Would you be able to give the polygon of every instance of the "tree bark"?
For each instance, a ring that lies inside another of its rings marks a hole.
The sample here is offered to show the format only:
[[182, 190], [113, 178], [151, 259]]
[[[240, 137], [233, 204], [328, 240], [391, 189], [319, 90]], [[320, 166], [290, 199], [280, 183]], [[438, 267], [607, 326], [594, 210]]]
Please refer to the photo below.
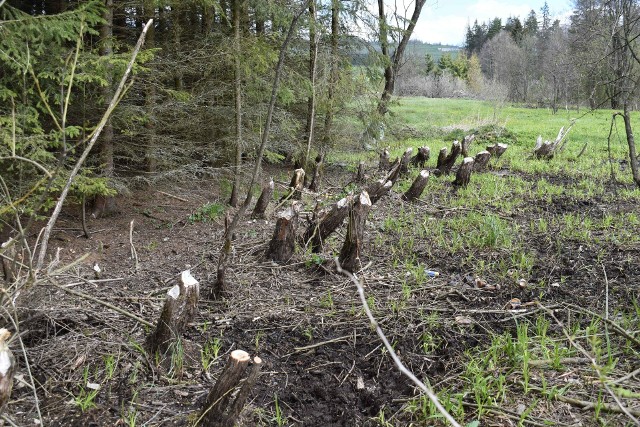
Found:
[[482, 171], [486, 168], [491, 157], [491, 154], [487, 151], [482, 151], [478, 153], [477, 153], [474, 159], [474, 165], [473, 170], [477, 172]]
[[365, 178], [365, 165], [364, 161], [360, 161], [358, 165], [357, 171], [356, 173], [355, 182], [358, 183], [364, 182]]
[[295, 170], [289, 185], [290, 193], [282, 198], [283, 199], [290, 197], [295, 200], [300, 200], [304, 186], [304, 181], [305, 173], [304, 169], [300, 168]]
[[403, 155], [397, 163], [390, 173], [387, 179], [391, 181], [396, 182], [398, 178], [407, 173], [408, 171], [408, 166], [411, 159], [411, 155], [413, 151], [413, 147], [408, 147], [405, 151]]
[[315, 161], [315, 165], [313, 177], [310, 185], [308, 189], [314, 192], [319, 192], [320, 184], [322, 176], [323, 162], [325, 154], [323, 150], [322, 152], [317, 155]]
[[369, 194], [371, 203], [374, 204], [390, 191], [390, 190], [394, 184], [394, 182], [383, 178], [383, 179], [377, 181], [370, 185], [367, 189], [367, 193]]
[[316, 75], [318, 48], [318, 37], [316, 29], [316, 0], [310, 0], [309, 7], [309, 53], [310, 57], [309, 64], [309, 79], [311, 86], [311, 93], [308, 100], [308, 105], [306, 129], [307, 143], [306, 151], [303, 164], [304, 169], [308, 167], [310, 153], [314, 135], [316, 104]]
[[279, 214], [275, 227], [274, 233], [269, 245], [267, 252], [267, 256], [273, 261], [281, 263], [285, 263], [289, 261], [293, 255], [295, 250], [295, 239], [298, 220], [298, 216], [301, 206], [299, 202], [294, 201], [291, 206]]
[[493, 144], [486, 147], [486, 151], [490, 152], [492, 158], [496, 158], [497, 159], [501, 157], [504, 153], [507, 150], [508, 146], [507, 144], [497, 143], [499, 144]]
[[623, 117], [625, 125], [626, 137], [629, 149], [630, 163], [633, 179], [637, 186], [640, 187], [640, 173], [636, 151], [635, 141], [632, 129], [630, 112], [628, 107], [628, 103], [625, 102], [624, 107], [624, 112]]
[[410, 163], [414, 166], [421, 167], [419, 168], [424, 168], [430, 157], [430, 148], [426, 146], [425, 146], [418, 148], [418, 153], [412, 158]]
[[388, 171], [390, 167], [390, 154], [387, 147], [381, 152], [380, 156], [379, 163], [378, 171]]
[[[462, 150], [461, 144], [457, 141], [454, 141], [451, 149], [450, 153], [443, 158], [443, 154], [443, 150], [441, 150], [438, 160], [436, 175], [445, 175], [449, 174]], [[446, 150], [444, 152], [446, 155]]]
[[272, 198], [274, 190], [274, 183], [273, 179], [269, 179], [271, 180], [263, 186], [261, 194], [256, 204], [252, 213], [252, 218], [258, 218], [262, 219], [265, 218], [265, 213], [268, 206]]
[[410, 202], [415, 200], [419, 198], [424, 190], [428, 181], [429, 176], [429, 172], [426, 170], [422, 170], [418, 175], [414, 181], [409, 189], [402, 195], [402, 200]]
[[338, 72], [339, 23], [339, 16], [340, 0], [331, 0], [331, 36], [330, 40], [331, 48], [331, 65], [330, 77], [327, 92], [327, 111], [325, 116], [324, 131], [324, 136], [323, 140], [326, 147], [331, 145], [333, 129], [333, 119], [335, 112], [335, 92], [339, 77]]
[[456, 173], [456, 177], [453, 183], [456, 186], [466, 186], [470, 181], [471, 174], [473, 170], [474, 160], [470, 157], [466, 157]]
[[366, 191], [363, 191], [355, 202], [350, 210], [348, 227], [344, 243], [339, 256], [339, 261], [342, 268], [348, 271], [353, 272], [357, 271], [359, 266], [363, 247], [366, 219], [372, 204]]
[[461, 153], [464, 158], [469, 157], [469, 151], [468, 151], [471, 144], [475, 138], [475, 134], [471, 134], [473, 135], [466, 135], [463, 139], [462, 143], [461, 144]]
[[342, 223], [348, 214], [352, 202], [353, 196], [349, 195], [336, 203], [328, 212], [319, 214], [316, 220], [311, 223], [307, 228], [303, 236], [303, 242], [310, 248], [313, 253], [318, 253], [321, 251], [323, 244], [326, 240]]
[[234, 75], [235, 127], [235, 148], [234, 175], [232, 189], [229, 204], [233, 207], [238, 207], [238, 195], [240, 184], [240, 170], [242, 162], [242, 79], [241, 56], [241, 38], [240, 19], [243, 0], [233, 0], [233, 19], [234, 37], [233, 41], [234, 49]]

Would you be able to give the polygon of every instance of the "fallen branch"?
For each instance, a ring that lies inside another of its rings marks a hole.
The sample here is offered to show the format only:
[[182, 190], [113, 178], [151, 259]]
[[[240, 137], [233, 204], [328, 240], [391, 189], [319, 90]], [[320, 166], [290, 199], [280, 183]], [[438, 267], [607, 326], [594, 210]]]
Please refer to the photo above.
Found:
[[356, 285], [362, 305], [371, 324], [375, 328], [378, 335], [400, 372], [407, 376], [414, 384], [424, 392], [437, 409], [452, 426], [457, 427], [461, 427], [459, 423], [448, 412], [439, 401], [437, 396], [426, 384], [421, 381], [409, 370], [403, 364], [398, 357], [394, 349], [391, 345], [371, 312], [370, 308], [365, 297], [363, 284], [357, 279], [355, 275], [341, 268], [340, 264], [337, 258], [335, 260], [337, 271], [346, 276]]
[[343, 341], [349, 338], [353, 338], [353, 335], [347, 335], [340, 337], [321, 342], [306, 346], [302, 347], [295, 347], [294, 350], [295, 352], [299, 352], [308, 350], [312, 349], [336, 342]]

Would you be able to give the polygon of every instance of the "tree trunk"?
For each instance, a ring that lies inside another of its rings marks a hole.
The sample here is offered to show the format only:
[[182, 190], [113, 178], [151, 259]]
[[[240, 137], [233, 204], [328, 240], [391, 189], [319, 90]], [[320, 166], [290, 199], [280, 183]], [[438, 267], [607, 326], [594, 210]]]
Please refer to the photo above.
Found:
[[265, 213], [268, 206], [273, 196], [274, 188], [274, 183], [273, 179], [269, 179], [271, 180], [263, 186], [261, 194], [256, 204], [252, 213], [252, 218], [265, 218]]
[[348, 213], [352, 202], [353, 196], [349, 195], [336, 203], [328, 212], [319, 214], [316, 220], [311, 223], [307, 228], [303, 236], [303, 240], [304, 244], [308, 245], [313, 253], [317, 253], [321, 251], [324, 241], [341, 225]]
[[318, 37], [316, 29], [316, 0], [310, 0], [309, 7], [309, 53], [310, 57], [309, 64], [309, 79], [311, 87], [311, 93], [308, 100], [308, 105], [306, 129], [307, 143], [306, 151], [303, 164], [304, 169], [308, 167], [310, 153], [314, 135], [316, 100], [316, 68], [318, 49]]
[[335, 90], [338, 83], [338, 65], [339, 19], [340, 0], [331, 0], [331, 54], [330, 63], [331, 69], [327, 92], [327, 109], [324, 126], [324, 136], [323, 140], [326, 147], [331, 145], [333, 129], [333, 118], [335, 111]]
[[418, 148], [418, 153], [412, 158], [410, 163], [414, 166], [424, 168], [430, 157], [430, 148], [426, 146], [425, 146]]
[[631, 125], [631, 118], [627, 103], [625, 103], [624, 108], [624, 112], [623, 116], [625, 125], [626, 136], [629, 149], [630, 163], [631, 166], [633, 179], [637, 186], [640, 187], [640, 172], [638, 164], [638, 160], [636, 152], [635, 141]]
[[301, 200], [302, 191], [304, 187], [304, 181], [305, 173], [304, 169], [300, 168], [299, 169], [295, 169], [291, 181], [289, 185], [290, 191], [286, 196], [283, 196], [281, 200], [283, 200], [287, 198], [291, 198], [295, 200]]
[[413, 151], [413, 147], [408, 147], [405, 151], [403, 155], [396, 165], [392, 170], [389, 175], [387, 179], [391, 181], [396, 182], [398, 178], [407, 173], [408, 171], [408, 166], [411, 159], [411, 155]]
[[15, 358], [8, 345], [7, 341], [11, 334], [6, 328], [0, 328], [0, 360], [2, 363], [0, 366], [0, 410], [5, 409], [5, 405], [9, 402], [12, 390], [14, 375], [17, 369]]
[[[147, 133], [147, 142], [145, 150], [145, 154], [146, 168], [148, 172], [153, 173], [157, 172], [157, 157], [155, 148], [156, 142], [155, 123], [156, 119], [154, 110], [156, 103], [156, 89], [155, 82], [151, 81], [145, 88], [145, 105], [147, 117], [145, 123], [145, 129]], [[144, 11], [145, 21], [155, 18], [155, 2], [152, 0], [145, 0], [143, 5]], [[148, 29], [146, 40], [146, 49], [155, 49], [155, 24]], [[153, 73], [148, 73], [148, 80], [154, 79]]]
[[301, 206], [299, 202], [294, 201], [291, 206], [279, 214], [276, 224], [273, 236], [271, 240], [267, 251], [267, 255], [271, 260], [282, 263], [288, 262], [294, 254], [295, 248], [295, 239], [298, 220], [298, 216]]
[[418, 175], [414, 181], [409, 189], [402, 195], [402, 200], [411, 202], [419, 198], [424, 190], [428, 181], [429, 176], [429, 172], [426, 170], [422, 170]]
[[[202, 413], [195, 424], [210, 427], [234, 427], [251, 389], [254, 385], [259, 375], [262, 363], [261, 359], [257, 356], [253, 358], [253, 363], [244, 382], [241, 381], [246, 372], [251, 359], [248, 353], [242, 350], [233, 350], [230, 355], [227, 364], [215, 385], [208, 394]], [[235, 395], [235, 399], [230, 404], [234, 389], [240, 386], [239, 390]]]
[[353, 273], [358, 270], [363, 247], [364, 235], [366, 220], [367, 216], [372, 204], [366, 191], [363, 191], [351, 208], [349, 215], [349, 221], [345, 240], [339, 256], [339, 261], [342, 268]]
[[367, 192], [370, 196], [370, 200], [372, 204], [374, 204], [390, 191], [394, 183], [394, 182], [386, 179], [382, 179], [377, 181], [372, 184], [367, 188]]
[[323, 162], [325, 154], [326, 153], [322, 152], [317, 155], [315, 161], [315, 165], [313, 177], [308, 189], [314, 192], [318, 192], [320, 187], [320, 183], [322, 176]]
[[507, 144], [497, 143], [499, 144], [493, 144], [486, 147], [486, 151], [490, 153], [492, 158], [496, 158], [497, 159], [501, 157], [504, 153], [507, 150], [508, 146]]
[[456, 186], [465, 186], [469, 184], [471, 174], [473, 170], [474, 160], [470, 157], [466, 157], [456, 173], [456, 177], [453, 183]]
[[[461, 145], [458, 141], [454, 141], [452, 145], [451, 152], [447, 155], [443, 157], [443, 149], [441, 151], [438, 160], [437, 170], [435, 171], [436, 175], [445, 175], [449, 174], [457, 159], [460, 154], [462, 149]], [[444, 152], [446, 155], [446, 150]]]
[[360, 161], [358, 165], [357, 171], [356, 173], [355, 182], [358, 183], [364, 182], [365, 178], [365, 165], [364, 161]]
[[380, 156], [379, 163], [378, 171], [388, 171], [390, 167], [390, 154], [387, 147], [381, 152]]
[[486, 168], [491, 157], [491, 154], [487, 151], [482, 151], [478, 153], [477, 153], [474, 159], [474, 166], [473, 170], [477, 172], [482, 171]]
[[233, 17], [234, 37], [233, 41], [234, 49], [234, 80], [235, 120], [235, 151], [234, 174], [232, 189], [229, 204], [233, 207], [237, 207], [238, 203], [238, 195], [240, 184], [240, 171], [242, 160], [242, 79], [241, 56], [241, 39], [240, 18], [242, 6], [241, 4], [243, 0], [233, 0]]
[[475, 134], [471, 134], [473, 135], [468, 135], [464, 137], [461, 146], [461, 153], [464, 158], [469, 157], [469, 153], [468, 151], [471, 144], [475, 138]]

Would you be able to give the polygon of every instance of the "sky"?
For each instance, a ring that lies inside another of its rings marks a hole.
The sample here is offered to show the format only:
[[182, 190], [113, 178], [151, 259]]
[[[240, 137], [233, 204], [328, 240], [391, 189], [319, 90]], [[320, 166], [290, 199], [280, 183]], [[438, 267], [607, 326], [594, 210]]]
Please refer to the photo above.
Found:
[[[529, 12], [533, 10], [537, 13], [539, 21], [541, 16], [540, 11], [546, 0], [431, 0], [427, 0], [413, 34], [412, 38], [431, 43], [438, 43], [463, 46], [464, 42], [465, 31], [467, 24], [472, 24], [477, 19], [479, 23], [498, 17], [502, 18], [503, 25], [509, 16], [520, 17], [521, 21], [525, 19]], [[547, 0], [548, 5], [553, 19], [560, 19], [562, 23], [571, 15], [572, 0]]]

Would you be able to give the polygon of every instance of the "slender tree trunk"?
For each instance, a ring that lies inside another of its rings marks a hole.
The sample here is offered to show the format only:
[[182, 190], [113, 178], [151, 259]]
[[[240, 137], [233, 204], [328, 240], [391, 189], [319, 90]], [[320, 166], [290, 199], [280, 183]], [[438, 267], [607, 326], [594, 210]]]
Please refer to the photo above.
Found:
[[242, 10], [242, 0], [234, 0], [233, 4], [234, 48], [235, 53], [234, 64], [235, 114], [235, 129], [236, 133], [235, 146], [234, 178], [230, 200], [229, 204], [235, 208], [238, 204], [238, 194], [240, 183], [240, 169], [242, 161], [242, 98], [241, 61], [240, 54], [241, 44], [240, 17]]
[[310, 36], [309, 49], [310, 58], [309, 65], [309, 77], [311, 85], [311, 93], [308, 100], [308, 107], [306, 128], [307, 144], [306, 151], [303, 164], [303, 168], [308, 168], [309, 157], [314, 134], [316, 101], [316, 67], [318, 48], [318, 42], [316, 28], [316, 4], [315, 0], [311, 0], [309, 6], [309, 38]]
[[[155, 152], [156, 137], [155, 132], [155, 118], [154, 109], [156, 94], [155, 85], [151, 81], [147, 84], [145, 96], [145, 103], [147, 119], [145, 125], [147, 134], [146, 161], [147, 172], [156, 172], [157, 168], [157, 158]], [[144, 5], [144, 9], [145, 21], [155, 18], [155, 0], [145, 0]], [[146, 46], [149, 50], [155, 48], [155, 30], [153, 24], [148, 30], [146, 42]], [[147, 77], [150, 81], [154, 78], [150, 72]]]
[[631, 117], [627, 102], [624, 106], [624, 113], [623, 115], [627, 140], [629, 151], [630, 163], [632, 171], [633, 179], [637, 186], [640, 187], [640, 173], [637, 156], [636, 152], [635, 141], [631, 124]]
[[332, 137], [333, 127], [333, 119], [335, 111], [335, 91], [338, 80], [338, 64], [339, 20], [339, 10], [340, 4], [339, 0], [331, 0], [331, 51], [330, 66], [331, 66], [329, 83], [327, 95], [327, 109], [324, 126], [324, 136], [323, 141], [325, 145], [330, 145]]

